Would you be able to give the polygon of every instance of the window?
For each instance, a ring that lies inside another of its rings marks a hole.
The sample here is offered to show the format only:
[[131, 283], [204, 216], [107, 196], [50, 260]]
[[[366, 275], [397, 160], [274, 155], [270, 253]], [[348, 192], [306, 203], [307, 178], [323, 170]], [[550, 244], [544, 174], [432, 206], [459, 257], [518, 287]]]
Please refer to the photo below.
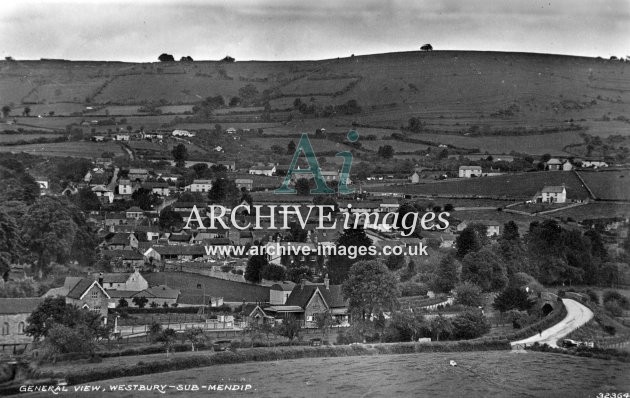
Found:
[[312, 322], [313, 320], [313, 316], [307, 316], [307, 322]]
[[93, 299], [97, 299], [98, 297], [98, 291], [97, 289], [93, 289], [91, 293], [92, 300]]
[[100, 313], [101, 309], [101, 307], [100, 306], [97, 306], [93, 307], [91, 311], [93, 312]]
[[24, 334], [25, 324], [24, 322], [20, 322], [18, 325], [18, 334]]
[[2, 335], [9, 335], [9, 332], [10, 328], [9, 323], [5, 322], [2, 327]]

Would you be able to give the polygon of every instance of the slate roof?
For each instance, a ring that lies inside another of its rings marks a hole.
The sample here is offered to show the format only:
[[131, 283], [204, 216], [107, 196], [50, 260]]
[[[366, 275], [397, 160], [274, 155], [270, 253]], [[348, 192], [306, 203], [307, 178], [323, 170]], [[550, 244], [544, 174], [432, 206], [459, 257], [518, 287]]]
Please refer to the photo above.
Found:
[[[67, 297], [75, 299], [80, 299], [83, 295], [96, 281], [85, 278], [83, 278], [68, 292]], [[96, 287], [98, 288], [98, 283], [96, 283]]]
[[562, 193], [566, 188], [563, 186], [545, 186], [542, 190], [543, 193]]
[[165, 285], [157, 285], [159, 286], [154, 286], [137, 293], [136, 296], [139, 297], [149, 297], [165, 299], [176, 299], [180, 296], [180, 291], [176, 289], [173, 289]]
[[341, 285], [330, 285], [328, 289], [326, 288], [324, 284], [307, 284], [304, 286], [297, 284], [293, 290], [284, 305], [287, 306], [299, 306], [304, 309], [315, 292], [318, 288], [329, 308], [347, 307], [347, 303], [342, 294]]
[[21, 314], [32, 313], [43, 300], [42, 298], [36, 297], [28, 298], [0, 298], [0, 314], [4, 315], [15, 314]]

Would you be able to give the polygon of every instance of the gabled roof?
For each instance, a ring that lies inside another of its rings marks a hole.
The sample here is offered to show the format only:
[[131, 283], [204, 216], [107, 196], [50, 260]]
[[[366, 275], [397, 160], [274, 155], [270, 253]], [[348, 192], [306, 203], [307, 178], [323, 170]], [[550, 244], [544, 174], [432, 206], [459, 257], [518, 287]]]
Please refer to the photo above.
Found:
[[559, 159], [555, 158], [552, 158], [547, 161], [547, 165], [561, 165], [562, 163]]
[[464, 165], [459, 167], [459, 170], [477, 170], [481, 171], [482, 170], [481, 166], [473, 166], [475, 165], [470, 166]]
[[331, 308], [346, 307], [347, 305], [346, 301], [343, 297], [341, 289], [341, 285], [330, 285], [327, 289], [324, 284], [308, 284], [303, 286], [299, 284], [294, 287], [294, 288], [287, 300], [285, 304], [287, 306], [299, 306], [304, 309], [312, 297], [318, 291], [322, 296], [328, 307]]
[[70, 298], [79, 300], [83, 298], [85, 294], [89, 291], [94, 287], [95, 287], [102, 291], [108, 299], [110, 297], [106, 291], [99, 285], [98, 281], [83, 278], [71, 289], [67, 295]]
[[176, 289], [171, 288], [165, 285], [157, 285], [159, 286], [154, 286], [139, 292], [134, 297], [150, 297], [164, 299], [176, 299], [180, 296], [180, 291]]
[[27, 298], [0, 298], [0, 315], [19, 314], [23, 314], [32, 313], [43, 300], [42, 298], [36, 297], [31, 297]]
[[134, 212], [143, 212], [143, 211], [140, 207], [134, 206], [126, 210], [127, 213]]
[[544, 186], [542, 190], [543, 193], [562, 193], [566, 188], [563, 186]]

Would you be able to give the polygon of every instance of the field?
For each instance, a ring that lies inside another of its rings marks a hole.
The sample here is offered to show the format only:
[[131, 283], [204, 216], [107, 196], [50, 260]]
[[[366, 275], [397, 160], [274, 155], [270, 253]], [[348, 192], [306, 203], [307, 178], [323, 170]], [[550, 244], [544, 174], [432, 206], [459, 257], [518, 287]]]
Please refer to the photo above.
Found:
[[630, 170], [609, 170], [611, 171], [591, 172], [580, 172], [580, 175], [598, 199], [613, 200], [630, 200]]
[[377, 192], [400, 192], [415, 195], [435, 195], [459, 197], [470, 197], [479, 196], [527, 200], [532, 199], [535, 194], [545, 186], [552, 185], [566, 185], [568, 199], [588, 199], [588, 192], [573, 172], [533, 172], [520, 174], [464, 179], [456, 179], [432, 183], [397, 186], [373, 187], [370, 191]]
[[25, 152], [33, 155], [52, 156], [86, 157], [91, 158], [101, 157], [102, 153], [107, 152], [112, 152], [117, 156], [126, 155], [119, 144], [112, 142], [99, 143], [87, 142], [64, 142], [62, 143], [40, 144], [36, 144], [9, 146], [0, 146], [0, 152], [5, 152], [18, 153]]
[[0, 145], [13, 142], [20, 141], [31, 141], [35, 140], [39, 138], [48, 138], [46, 139], [56, 138], [61, 136], [61, 134], [49, 134], [44, 133], [40, 134], [0, 134]]
[[[630, 392], [630, 381], [627, 377], [630, 367], [627, 363], [536, 352], [516, 353], [505, 351], [436, 353], [339, 358], [313, 358], [262, 363], [247, 363], [235, 365], [225, 365], [110, 380], [92, 384], [102, 386], [109, 390], [109, 385], [126, 384], [164, 384], [168, 385], [187, 384], [252, 384], [252, 390], [244, 392], [230, 391], [225, 394], [234, 397], [246, 396], [269, 397], [309, 397], [332, 396], [355, 397], [415, 397], [419, 396], [514, 397], [595, 397], [598, 392]], [[209, 392], [179, 393], [173, 389], [167, 389], [167, 396], [201, 396]], [[116, 393], [119, 397], [134, 397], [134, 392]], [[108, 396], [112, 393], [92, 393], [88, 396]], [[458, 362], [456, 367], [449, 366], [450, 359]], [[145, 394], [145, 396], [163, 396], [160, 394]]]
[[607, 218], [616, 217], [630, 217], [630, 204], [622, 204], [597, 202], [599, 203], [590, 203], [586, 205], [559, 211], [549, 214], [554, 217], [565, 218], [571, 217], [578, 222], [585, 219]]

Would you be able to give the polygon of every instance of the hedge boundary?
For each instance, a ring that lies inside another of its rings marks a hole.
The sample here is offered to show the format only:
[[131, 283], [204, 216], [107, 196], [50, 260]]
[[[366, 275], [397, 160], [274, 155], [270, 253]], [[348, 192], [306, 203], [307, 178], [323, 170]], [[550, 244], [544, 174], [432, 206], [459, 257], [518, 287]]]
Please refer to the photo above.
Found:
[[69, 385], [74, 385], [109, 379], [188, 369], [227, 364], [310, 358], [341, 357], [425, 353], [476, 351], [510, 350], [511, 346], [507, 340], [499, 341], [471, 341], [419, 343], [361, 344], [338, 346], [263, 348], [253, 348], [241, 351], [232, 351], [178, 358], [166, 358], [147, 363], [141, 361], [136, 364], [125, 366], [115, 365], [98, 369], [86, 369], [85, 371], [72, 374], [33, 371], [33, 377], [39, 379], [54, 379], [65, 378]]

